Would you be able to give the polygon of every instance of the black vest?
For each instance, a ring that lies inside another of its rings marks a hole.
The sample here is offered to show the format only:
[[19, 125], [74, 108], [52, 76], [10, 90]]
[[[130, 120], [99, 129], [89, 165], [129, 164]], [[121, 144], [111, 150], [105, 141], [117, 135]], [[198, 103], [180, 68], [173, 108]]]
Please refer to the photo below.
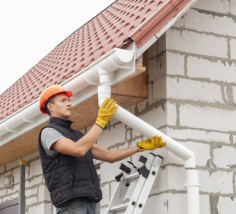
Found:
[[56, 155], [50, 156], [47, 155], [44, 150], [41, 143], [41, 133], [44, 128], [49, 127], [54, 128], [64, 136], [74, 141], [75, 142], [80, 139], [83, 135], [81, 132], [71, 129], [72, 121], [60, 118], [54, 117], [49, 118], [49, 124], [42, 128], [39, 134], [39, 138], [38, 145], [44, 177], [48, 190], [49, 190], [51, 199], [54, 206], [59, 206], [68, 201], [73, 200], [79, 198], [86, 197], [93, 198], [97, 202], [102, 199], [102, 193], [100, 187], [98, 176], [94, 165], [92, 156], [91, 149], [86, 153], [84, 157], [75, 157], [58, 153]]

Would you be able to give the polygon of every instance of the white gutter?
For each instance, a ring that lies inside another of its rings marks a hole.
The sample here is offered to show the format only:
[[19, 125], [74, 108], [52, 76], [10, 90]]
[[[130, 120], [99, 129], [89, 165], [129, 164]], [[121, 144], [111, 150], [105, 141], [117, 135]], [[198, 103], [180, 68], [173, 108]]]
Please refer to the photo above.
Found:
[[[126, 78], [135, 73], [135, 64], [134, 51], [130, 50], [124, 50], [115, 48], [100, 58], [95, 62], [91, 64], [79, 73], [75, 75], [61, 84], [65, 89], [73, 92], [73, 96], [71, 98], [72, 102], [72, 106], [78, 105], [80, 103], [96, 94], [97, 94], [97, 87], [92, 85], [98, 85], [99, 83], [98, 66], [102, 68], [106, 68], [109, 72], [119, 71], [114, 74], [114, 80], [111, 85], [113, 85], [121, 81]], [[15, 113], [1, 121], [0, 126], [0, 146], [5, 144], [23, 134], [45, 122], [48, 120], [48, 115], [41, 114], [39, 110], [39, 100], [37, 99]]]

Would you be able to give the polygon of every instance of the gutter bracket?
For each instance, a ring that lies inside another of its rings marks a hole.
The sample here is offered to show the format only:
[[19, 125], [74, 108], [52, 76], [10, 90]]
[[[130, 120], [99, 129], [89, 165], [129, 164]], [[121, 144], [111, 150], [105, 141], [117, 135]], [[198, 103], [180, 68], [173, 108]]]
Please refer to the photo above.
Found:
[[12, 130], [6, 127], [6, 123], [3, 123], [4, 128], [9, 132], [17, 133], [16, 132], [18, 131]]
[[94, 85], [99, 86], [99, 82], [90, 81], [88, 77], [87, 79], [86, 72], [82, 74], [84, 77], [84, 78], [90, 85]]
[[34, 121], [28, 120], [25, 118], [24, 119], [23, 115], [21, 111], [20, 115], [23, 121], [24, 120], [26, 122], [30, 123], [34, 123]]

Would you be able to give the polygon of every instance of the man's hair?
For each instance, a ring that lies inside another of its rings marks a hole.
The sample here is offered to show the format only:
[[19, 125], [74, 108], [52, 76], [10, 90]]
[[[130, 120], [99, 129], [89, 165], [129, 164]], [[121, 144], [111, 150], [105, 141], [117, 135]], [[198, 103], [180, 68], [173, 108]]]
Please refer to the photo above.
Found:
[[47, 107], [48, 102], [49, 103], [54, 104], [55, 103], [54, 99], [55, 95], [54, 95], [48, 99], [44, 105], [44, 110], [50, 117], [51, 114], [48, 108]]

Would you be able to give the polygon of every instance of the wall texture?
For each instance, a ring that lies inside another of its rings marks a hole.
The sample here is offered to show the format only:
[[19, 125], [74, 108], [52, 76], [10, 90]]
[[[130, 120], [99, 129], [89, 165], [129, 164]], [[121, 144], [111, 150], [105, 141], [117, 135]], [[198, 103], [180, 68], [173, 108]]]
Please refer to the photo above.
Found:
[[[129, 108], [128, 110], [190, 149], [196, 154], [196, 160], [200, 183], [200, 206], [201, 214], [234, 214], [236, 209], [236, 81], [236, 0], [199, 0], [197, 4], [191, 9], [148, 50], [149, 93], [148, 99]], [[186, 179], [186, 172], [183, 166], [185, 162], [163, 149], [159, 149], [154, 153], [162, 155], [164, 159], [153, 188], [144, 209], [144, 214], [160, 213], [181, 214], [187, 214], [186, 193], [184, 186]], [[49, 195], [44, 183], [38, 152], [26, 157], [26, 204], [27, 214], [53, 214], [53, 207], [50, 201]], [[97, 142], [111, 150], [129, 147], [144, 139], [142, 135], [113, 118], [100, 137]], [[19, 186], [19, 160], [0, 167], [0, 203], [17, 198]], [[116, 186], [115, 176], [120, 173], [119, 167], [121, 162], [112, 164], [96, 161], [100, 168], [101, 185], [104, 197], [100, 204], [101, 213], [104, 213]], [[4, 175], [12, 174], [16, 180], [13, 190], [7, 190], [2, 186]], [[141, 167], [138, 161], [140, 153], [126, 159]], [[127, 202], [135, 186], [131, 185], [130, 189], [125, 198]], [[82, 131], [86, 133], [90, 128]], [[147, 155], [148, 151], [141, 154]]]
[[[235, 139], [236, 130], [235, 126], [236, 112], [236, 92], [235, 88], [236, 66], [235, 46], [236, 32], [236, 1], [220, 0], [199, 0], [197, 4], [184, 15], [163, 37], [163, 41], [159, 40], [149, 51], [149, 62], [150, 82], [152, 86], [153, 95], [152, 102], [163, 101], [172, 108], [167, 108], [167, 122], [165, 128], [167, 134], [190, 149], [196, 154], [197, 166], [199, 170], [199, 175], [201, 187], [200, 189], [201, 213], [208, 214], [217, 213], [235, 213], [236, 205], [235, 179], [236, 153], [236, 143]], [[186, 199], [185, 190], [182, 184], [186, 179], [186, 175], [183, 166], [183, 162], [173, 155], [168, 153], [168, 164], [164, 165], [167, 170], [168, 184], [164, 194], [157, 192], [159, 198], [163, 198], [165, 194], [168, 201], [168, 213], [186, 213]], [[161, 47], [165, 44], [165, 48]]]

